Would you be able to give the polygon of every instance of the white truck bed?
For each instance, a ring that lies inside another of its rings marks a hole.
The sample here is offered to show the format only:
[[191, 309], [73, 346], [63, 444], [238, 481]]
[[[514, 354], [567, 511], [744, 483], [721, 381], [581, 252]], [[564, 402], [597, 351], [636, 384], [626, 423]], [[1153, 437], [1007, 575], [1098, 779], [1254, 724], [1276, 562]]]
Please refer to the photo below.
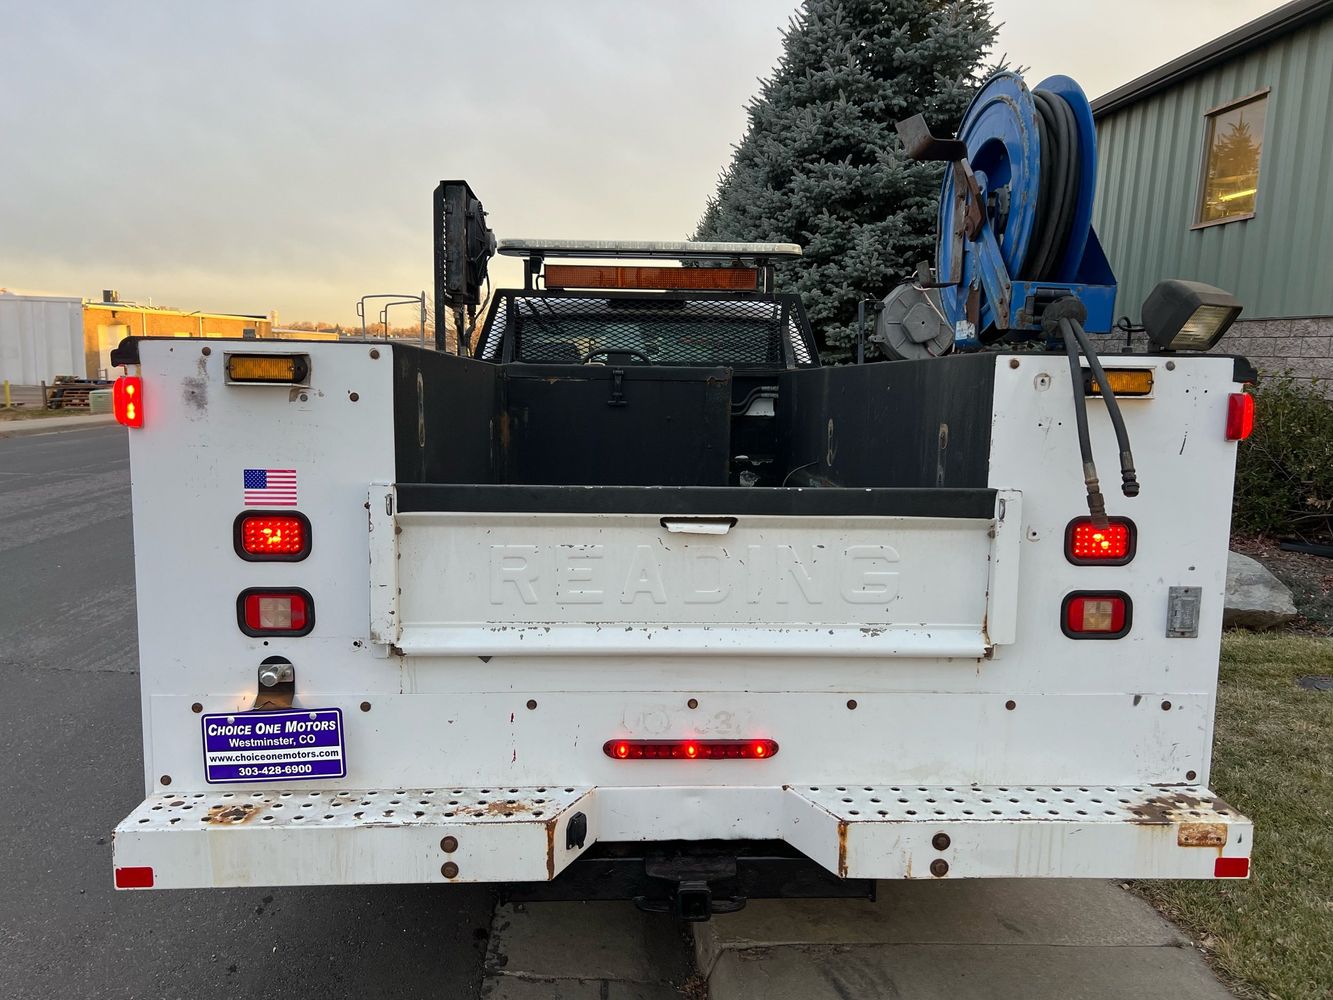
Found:
[[[144, 340], [137, 345], [146, 425], [130, 432], [147, 797], [115, 830], [116, 882], [121, 888], [550, 880], [598, 842], [780, 839], [843, 878], [1044, 877], [1242, 877], [1248, 868], [1251, 822], [1207, 790], [1234, 450], [1223, 434], [1228, 394], [1238, 390], [1230, 358], [1115, 356], [1114, 366], [1154, 368], [1153, 395], [1121, 402], [1135, 440], [1143, 495], [1109, 506], [1137, 523], [1138, 551], [1128, 566], [1075, 566], [1064, 557], [1064, 526], [1085, 510], [1064, 357], [995, 354], [987, 480], [965, 491], [717, 489], [706, 503], [686, 491], [403, 483], [394, 463], [396, 345]], [[209, 784], [201, 750], [200, 716], [250, 713], [260, 661], [276, 654], [295, 666], [294, 708], [341, 711], [346, 777]], [[230, 529], [242, 505], [242, 472], [254, 468], [297, 469], [297, 508], [311, 519], [313, 547], [302, 562], [253, 564], [235, 556]], [[319, 610], [309, 636], [261, 638], [237, 629], [237, 594], [252, 586], [302, 587]], [[773, 738], [779, 752], [764, 760], [615, 760], [602, 749], [606, 740]], [[1075, 641], [1060, 631], [1061, 600], [1081, 589], [1112, 589], [1133, 595], [1133, 629], [1114, 641]], [[222, 360], [231, 351], [309, 354], [310, 384], [298, 387], [228, 385]], [[1197, 637], [1167, 638], [1169, 587], [1203, 588]], [[1098, 455], [1116, 453], [1100, 402], [1088, 406]], [[949, 516], [930, 516], [926, 503], [959, 503]]]

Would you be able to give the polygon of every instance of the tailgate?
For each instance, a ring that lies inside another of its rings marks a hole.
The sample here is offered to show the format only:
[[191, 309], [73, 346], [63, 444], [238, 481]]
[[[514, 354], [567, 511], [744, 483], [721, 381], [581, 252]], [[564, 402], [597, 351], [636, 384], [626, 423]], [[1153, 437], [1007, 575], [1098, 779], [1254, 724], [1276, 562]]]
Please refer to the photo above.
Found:
[[682, 489], [647, 487], [479, 487], [374, 485], [370, 494], [371, 639], [409, 655], [765, 653], [775, 655], [982, 657], [996, 644], [1014, 641], [1020, 494], [1004, 490]]

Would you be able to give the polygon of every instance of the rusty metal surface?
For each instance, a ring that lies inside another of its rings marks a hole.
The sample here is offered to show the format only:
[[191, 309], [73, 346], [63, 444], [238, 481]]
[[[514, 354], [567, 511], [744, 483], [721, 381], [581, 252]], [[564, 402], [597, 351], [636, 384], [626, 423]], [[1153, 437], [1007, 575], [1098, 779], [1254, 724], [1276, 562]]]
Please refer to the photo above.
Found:
[[1008, 786], [927, 786], [923, 785], [837, 786], [795, 786], [791, 790], [839, 818], [840, 823], [1005, 822], [1101, 822], [1137, 825], [1226, 824], [1242, 817], [1239, 812], [1206, 788], [1193, 786]]
[[147, 799], [121, 825], [122, 830], [148, 831], [204, 822], [211, 826], [290, 827], [294, 825], [367, 827], [512, 823], [548, 824], [589, 790], [584, 788], [539, 788], [434, 789], [392, 789], [320, 791], [282, 789], [155, 795]]
[[226, 790], [152, 795], [115, 829], [116, 867], [148, 866], [154, 869], [153, 888], [262, 885], [361, 884], [368, 882], [484, 882], [553, 879], [583, 850], [566, 846], [562, 834], [590, 808], [592, 790], [582, 786], [489, 788], [307, 789]]
[[1178, 825], [1177, 844], [1182, 847], [1208, 847], [1221, 848], [1226, 845], [1228, 837], [1228, 827], [1221, 823], [1199, 823], [1185, 822]]

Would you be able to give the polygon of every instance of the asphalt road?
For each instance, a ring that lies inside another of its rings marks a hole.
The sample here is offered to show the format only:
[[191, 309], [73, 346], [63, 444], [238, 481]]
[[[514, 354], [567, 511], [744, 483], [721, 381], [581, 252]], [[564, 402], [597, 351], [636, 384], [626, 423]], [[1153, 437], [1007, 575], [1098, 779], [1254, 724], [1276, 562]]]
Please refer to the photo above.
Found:
[[0, 439], [0, 794], [8, 804], [0, 821], [0, 998], [98, 998], [297, 997], [476, 997], [493, 899], [485, 887], [350, 887], [301, 889], [116, 892], [112, 889], [111, 836], [114, 825], [144, 797], [127, 448], [124, 429], [112, 427]]

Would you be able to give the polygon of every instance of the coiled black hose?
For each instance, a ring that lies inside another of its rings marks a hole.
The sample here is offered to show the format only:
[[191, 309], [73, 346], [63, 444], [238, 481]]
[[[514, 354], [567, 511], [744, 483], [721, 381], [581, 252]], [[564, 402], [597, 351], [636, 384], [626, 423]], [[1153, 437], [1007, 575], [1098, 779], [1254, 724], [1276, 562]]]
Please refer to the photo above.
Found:
[[[1058, 281], [1062, 276], [1055, 271], [1064, 255], [1072, 228], [1081, 176], [1078, 127], [1072, 108], [1059, 95], [1037, 90], [1033, 94], [1035, 104], [1041, 168], [1033, 236], [1019, 273], [1028, 281]], [[1076, 315], [1064, 313], [1056, 325], [1069, 357], [1080, 448], [1090, 513], [1098, 528], [1106, 525], [1105, 506], [1091, 452], [1082, 368], [1078, 361], [1079, 349], [1088, 359], [1089, 368], [1101, 391], [1119, 446], [1123, 494], [1130, 498], [1140, 493], [1128, 434], [1117, 400], [1089, 338]]]
[[1063, 97], [1036, 90], [1033, 94], [1036, 111], [1041, 170], [1034, 233], [1019, 274], [1027, 280], [1055, 280], [1059, 277], [1052, 273], [1062, 257], [1072, 229], [1081, 174], [1077, 125], [1073, 111]]

